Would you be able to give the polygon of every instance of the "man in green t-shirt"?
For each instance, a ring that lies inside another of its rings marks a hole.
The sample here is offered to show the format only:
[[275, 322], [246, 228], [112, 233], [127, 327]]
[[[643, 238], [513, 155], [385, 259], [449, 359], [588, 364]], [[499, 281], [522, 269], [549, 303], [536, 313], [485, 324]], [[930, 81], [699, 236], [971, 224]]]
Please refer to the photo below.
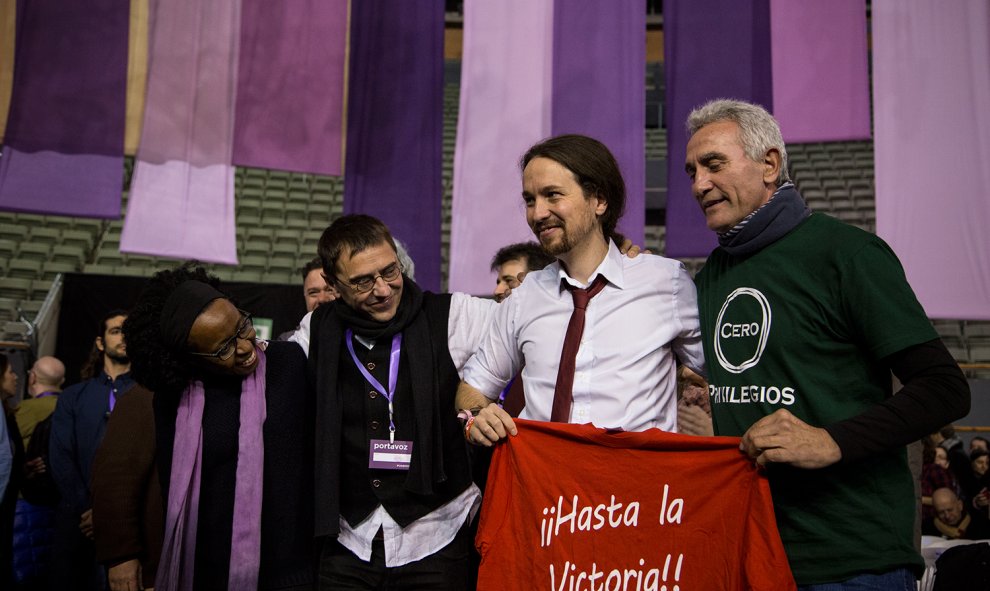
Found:
[[[912, 543], [915, 500], [904, 446], [968, 413], [969, 391], [965, 378], [933, 329], [891, 249], [878, 237], [819, 213], [811, 214], [786, 173], [787, 155], [777, 122], [762, 107], [739, 101], [717, 99], [694, 110], [688, 118], [689, 138], [685, 168], [709, 228], [719, 234], [719, 244], [696, 279], [715, 434], [742, 436], [741, 451], [768, 470], [779, 530], [800, 590], [835, 589], [912, 589], [923, 564]], [[892, 397], [891, 372], [904, 386]]]

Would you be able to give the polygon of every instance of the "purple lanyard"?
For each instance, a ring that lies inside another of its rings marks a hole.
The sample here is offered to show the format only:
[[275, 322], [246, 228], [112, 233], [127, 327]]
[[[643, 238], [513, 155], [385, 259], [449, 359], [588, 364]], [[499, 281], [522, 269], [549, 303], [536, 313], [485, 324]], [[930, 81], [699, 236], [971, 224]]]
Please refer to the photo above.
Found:
[[388, 402], [389, 424], [389, 434], [390, 442], [394, 444], [395, 428], [393, 417], [394, 411], [393, 402], [397, 380], [402, 337], [401, 333], [395, 334], [392, 339], [389, 366], [389, 386], [387, 391], [381, 384], [364, 366], [358, 359], [353, 346], [353, 333], [351, 329], [347, 329], [345, 334], [346, 346], [356, 366], [367, 381], [381, 394], [385, 397]]
[[497, 404], [501, 409], [504, 405], [505, 400], [507, 395], [513, 386], [514, 382], [520, 374], [517, 373], [507, 384], [501, 392], [498, 399]]
[[112, 412], [115, 406], [116, 402], [116, 388], [111, 384], [109, 395], [109, 406], [108, 415]]

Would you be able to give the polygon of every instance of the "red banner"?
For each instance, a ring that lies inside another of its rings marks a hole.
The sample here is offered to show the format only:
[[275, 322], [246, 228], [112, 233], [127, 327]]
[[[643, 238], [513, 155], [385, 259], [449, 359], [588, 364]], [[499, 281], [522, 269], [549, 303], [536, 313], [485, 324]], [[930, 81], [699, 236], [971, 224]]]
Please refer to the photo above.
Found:
[[615, 432], [588, 426], [516, 420], [520, 434], [497, 447], [489, 474], [476, 544], [482, 556], [478, 590], [628, 591], [791, 590], [796, 588], [776, 526], [768, 482], [763, 474], [738, 451], [739, 438], [720, 437], [700, 438], [651, 430], [643, 432]]

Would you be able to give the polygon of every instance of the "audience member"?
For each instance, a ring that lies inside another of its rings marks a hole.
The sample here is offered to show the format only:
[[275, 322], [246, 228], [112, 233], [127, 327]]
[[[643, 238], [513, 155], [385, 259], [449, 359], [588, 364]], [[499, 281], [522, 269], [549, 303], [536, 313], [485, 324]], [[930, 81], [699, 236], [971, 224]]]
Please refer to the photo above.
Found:
[[975, 436], [970, 440], [969, 447], [970, 454], [976, 449], [982, 449], [985, 451], [990, 451], [990, 443], [987, 439], [980, 436]]
[[[540, 270], [552, 263], [555, 259], [544, 251], [540, 245], [534, 242], [524, 242], [508, 245], [498, 250], [491, 262], [491, 270], [496, 273], [496, 287], [493, 295], [497, 302], [502, 302], [514, 288], [518, 287], [528, 273]], [[512, 418], [518, 416], [525, 404], [522, 380], [517, 372], [499, 395], [498, 402]]]
[[36, 425], [47, 418], [53, 413], [65, 379], [65, 368], [63, 363], [55, 357], [49, 356], [43, 356], [36, 361], [28, 372], [27, 387], [28, 398], [20, 403], [16, 411], [16, 418], [25, 449], [27, 448]]
[[0, 353], [0, 407], [5, 415], [0, 423], [0, 588], [12, 588], [14, 583], [13, 570], [13, 522], [20, 481], [21, 470], [24, 460], [24, 450], [14, 414], [13, 399], [17, 390], [17, 378], [6, 355]]
[[153, 393], [137, 384], [119, 400], [108, 422], [105, 435], [93, 461], [92, 474], [92, 517], [96, 559], [107, 567], [107, 579], [111, 591], [132, 591], [154, 587], [163, 536], [163, 511], [160, 482], [155, 461], [156, 450]]
[[958, 494], [959, 486], [949, 467], [948, 456], [946, 450], [936, 445], [932, 436], [927, 436], [922, 439], [923, 446], [922, 457], [922, 469], [920, 477], [922, 517], [922, 533], [928, 535], [940, 535], [934, 527], [935, 513], [932, 496], [935, 490], [942, 488], [949, 488]]
[[[876, 589], [912, 588], [924, 565], [913, 544], [916, 503], [904, 446], [969, 412], [969, 385], [918, 303], [894, 254], [880, 238], [822, 214], [810, 212], [787, 174], [787, 155], [777, 122], [763, 107], [733, 100], [716, 100], [695, 109], [687, 119], [690, 135], [684, 165], [709, 229], [717, 233], [719, 243], [696, 278], [715, 433], [742, 437], [741, 450], [768, 471], [780, 533], [799, 589], [853, 589], [867, 584]], [[892, 397], [890, 371], [904, 386]]]
[[970, 455], [970, 471], [971, 477], [966, 479], [967, 486], [964, 490], [964, 497], [970, 504], [970, 508], [986, 516], [990, 510], [990, 472], [990, 453], [980, 448], [975, 448]]
[[[319, 257], [315, 257], [304, 265], [301, 271], [303, 282], [303, 293], [307, 311], [307, 315], [321, 305], [335, 300], [338, 296], [336, 288], [324, 279]], [[298, 327], [280, 334], [276, 340], [283, 341], [295, 340], [292, 338], [300, 328]]]
[[336, 288], [324, 279], [321, 264], [319, 257], [315, 257], [303, 267], [302, 272], [304, 282], [303, 286], [307, 312], [311, 312], [316, 309], [319, 305], [334, 301], [338, 296]]
[[496, 287], [494, 293], [495, 300], [500, 302], [511, 293], [511, 290], [519, 286], [526, 275], [531, 272], [540, 270], [555, 261], [554, 257], [546, 253], [539, 244], [532, 242], [524, 242], [508, 245], [498, 250], [491, 262], [491, 270], [496, 273]]
[[189, 262], [179, 268], [154, 274], [124, 325], [136, 381], [155, 392], [153, 401], [158, 470], [166, 510], [163, 547], [155, 587], [160, 591], [195, 589], [311, 589], [313, 581], [313, 406], [306, 380], [306, 357], [295, 344], [258, 341], [249, 313], [240, 310], [218, 288], [220, 282]]
[[708, 384], [704, 377], [682, 365], [678, 371], [678, 382], [677, 428], [679, 433], [701, 436], [712, 436], [714, 433], [712, 424], [710, 400]]
[[951, 471], [956, 478], [963, 496], [965, 497], [965, 492], [970, 486], [969, 480], [972, 476], [969, 455], [961, 439], [957, 434], [953, 425], [949, 424], [943, 427], [933, 435], [937, 444], [946, 450]]
[[[383, 587], [454, 590], [469, 588], [470, 521], [480, 502], [480, 491], [473, 485], [461, 427], [452, 410], [461, 366], [478, 345], [495, 302], [457, 294], [439, 295], [424, 291], [404, 273], [392, 236], [381, 221], [363, 214], [340, 217], [324, 231], [318, 246], [325, 277], [336, 285], [341, 298], [313, 312], [308, 342], [310, 374], [319, 394], [317, 412], [316, 534], [323, 539], [318, 581], [321, 589], [375, 589]], [[376, 460], [375, 446], [409, 450], [408, 460], [390, 463]]]
[[[21, 489], [21, 496], [16, 503], [14, 538], [14, 573], [20, 589], [31, 589], [40, 588], [48, 578], [54, 523], [55, 505], [59, 499], [56, 486], [47, 467], [48, 447], [52, 416], [64, 381], [65, 369], [63, 363], [55, 357], [45, 356], [35, 361], [27, 376], [27, 393], [29, 397], [18, 406], [16, 413], [17, 423], [21, 433], [25, 450], [24, 478]], [[35, 442], [33, 436], [37, 432], [41, 439]]]
[[122, 329], [127, 313], [121, 310], [115, 310], [106, 314], [101, 320], [88, 363], [84, 369], [85, 381], [69, 387], [59, 397], [52, 417], [48, 467], [61, 496], [56, 515], [51, 575], [53, 587], [64, 589], [96, 590], [105, 588], [105, 577], [102, 567], [97, 563], [92, 538], [92, 517], [90, 487], [93, 459], [104, 435], [107, 421], [118, 399], [134, 385]]
[[962, 501], [951, 488], [941, 488], [933, 491], [933, 503], [936, 516], [934, 522], [938, 535], [951, 539], [964, 539], [975, 540], [990, 539], [990, 521], [984, 516], [968, 512]]
[[532, 146], [521, 159], [522, 189], [527, 221], [545, 251], [558, 259], [543, 270], [531, 273], [513, 296], [497, 308], [490, 333], [465, 368], [456, 403], [460, 409], [482, 408], [468, 429], [470, 442], [488, 446], [516, 431], [510, 415], [492, 403], [513, 376], [521, 369], [526, 401], [520, 418], [548, 421], [586, 423], [635, 431], [655, 427], [669, 431], [676, 430], [676, 358], [702, 372], [703, 363], [694, 284], [680, 262], [648, 254], [633, 258], [623, 257], [613, 239], [625, 204], [625, 184], [615, 159], [603, 144], [586, 136], [563, 134]]

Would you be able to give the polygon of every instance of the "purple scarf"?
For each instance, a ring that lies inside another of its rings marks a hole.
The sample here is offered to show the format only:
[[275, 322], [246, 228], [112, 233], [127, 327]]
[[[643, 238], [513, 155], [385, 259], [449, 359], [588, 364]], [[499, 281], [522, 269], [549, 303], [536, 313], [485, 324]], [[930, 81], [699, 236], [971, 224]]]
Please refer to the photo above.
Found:
[[[205, 402], [203, 382], [195, 381], [182, 393], [177, 413], [170, 486], [165, 526], [165, 536], [155, 588], [164, 591], [188, 590], [193, 588], [194, 566], [202, 460], [202, 421]], [[265, 391], [266, 359], [262, 348], [257, 346], [258, 365], [254, 373], [243, 379], [240, 403], [240, 425], [238, 437], [238, 453], [228, 583], [228, 591], [257, 589], [260, 562], [261, 518], [264, 461], [263, 426], [266, 416]]]

